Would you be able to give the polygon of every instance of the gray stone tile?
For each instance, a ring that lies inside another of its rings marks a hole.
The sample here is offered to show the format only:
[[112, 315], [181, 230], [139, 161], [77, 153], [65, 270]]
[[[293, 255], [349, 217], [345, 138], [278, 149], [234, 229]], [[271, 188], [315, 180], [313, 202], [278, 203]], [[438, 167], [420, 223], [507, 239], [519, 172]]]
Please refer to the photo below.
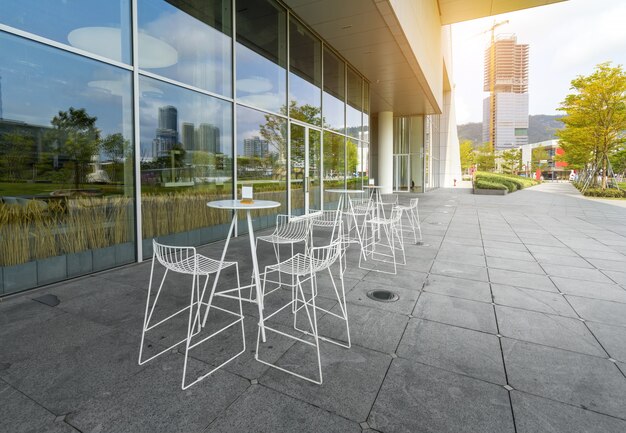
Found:
[[464, 252], [462, 248], [460, 248], [459, 251], [453, 252], [442, 252], [436, 256], [437, 261], [441, 261], [454, 262], [477, 266], [486, 267], [485, 257], [482, 255], [478, 255]]
[[[181, 390], [183, 356], [177, 353], [164, 355], [156, 360], [147, 368], [124, 381], [120, 382], [113, 392], [99, 393], [87, 401], [79, 412], [68, 414], [68, 421], [82, 431], [102, 431], [113, 432], [130, 431], [138, 433], [145, 432], [201, 432], [221, 413], [233, 403], [250, 385], [250, 381], [220, 370], [184, 391]], [[192, 378], [207, 370], [207, 365], [191, 359], [188, 368], [188, 375]]]
[[433, 274], [443, 275], [460, 278], [482, 281], [488, 281], [487, 271], [485, 267], [473, 266], [468, 264], [450, 261], [439, 260], [437, 257], [430, 272]]
[[[484, 250], [482, 246], [463, 246], [462, 249], [464, 255], [474, 255], [479, 256], [484, 255]], [[441, 247], [438, 251], [437, 255], [454, 254], [459, 254], [460, 250], [459, 246], [455, 245], [450, 245], [450, 244]]]
[[596, 268], [604, 270], [608, 270], [620, 272], [626, 272], [626, 260], [612, 260], [616, 257], [612, 254], [611, 256], [603, 259], [598, 259], [590, 258], [589, 260]]
[[489, 275], [491, 283], [495, 283], [527, 288], [538, 290], [557, 292], [555, 285], [552, 282], [547, 276], [507, 270], [493, 269], [489, 269]]
[[520, 341], [502, 338], [504, 356], [509, 382], [512, 388], [602, 413], [623, 418], [626, 416], [626, 401], [623, 397], [626, 393], [626, 380], [613, 363], [605, 359], [590, 356]]
[[583, 433], [620, 433], [626, 431], [626, 422], [615, 418], [528, 394], [512, 390], [511, 395], [513, 410], [515, 414], [515, 421], [518, 433], [539, 433], [554, 432]]
[[220, 433], [261, 432], [290, 433], [296, 430], [303, 433], [332, 432], [341, 433], [348, 432], [361, 433], [361, 428], [358, 422], [350, 421], [335, 414], [298, 400], [292, 398], [261, 385], [254, 385], [246, 392], [216, 420], [206, 429], [204, 433]]
[[487, 257], [487, 264], [489, 268], [493, 268], [506, 270], [510, 270], [545, 275], [545, 273], [541, 267], [537, 263], [515, 259], [500, 258], [492, 257]]
[[523, 243], [527, 246], [533, 245], [538, 246], [559, 247], [563, 247], [563, 242], [551, 236], [545, 237], [524, 238]]
[[[397, 287], [390, 281], [386, 283], [382, 283], [371, 281], [362, 281], [346, 296], [347, 302], [350, 303], [367, 307], [380, 309], [401, 314], [410, 314], [414, 307], [420, 292], [417, 290], [410, 290]], [[379, 302], [372, 300], [367, 297], [367, 292], [382, 289], [390, 290], [398, 294], [400, 298], [397, 302]]]
[[[392, 358], [388, 355], [357, 346], [353, 346], [349, 349], [325, 342], [321, 342], [320, 352], [322, 363], [323, 385], [320, 386], [293, 376], [271, 367], [261, 378], [260, 382], [269, 387], [283, 393], [355, 421], [360, 422], [366, 418], [375, 399], [379, 388], [382, 383]], [[311, 377], [317, 377], [317, 362], [314, 348], [297, 342], [275, 364]]]
[[508, 395], [504, 388], [471, 378], [424, 365], [411, 360], [397, 359], [393, 361], [367, 422], [373, 429], [388, 432], [436, 432], [440, 433], [451, 432], [490, 432], [505, 433], [514, 431]]
[[607, 356], [583, 322], [576, 319], [508, 307], [496, 306], [496, 313], [500, 334], [508, 337], [572, 351], [603, 357]]
[[577, 318], [578, 316], [562, 295], [556, 293], [497, 284], [491, 284], [495, 303], [499, 305], [503, 305], [528, 310], [536, 311], [551, 314]]
[[619, 303], [608, 301], [572, 296], [566, 296], [568, 300], [579, 315], [584, 319], [603, 323], [626, 326], [626, 304]]
[[32, 358], [36, 358], [45, 353], [51, 356], [59, 353], [67, 348], [83, 345], [94, 338], [110, 332], [112, 328], [64, 313], [41, 322], [35, 321], [18, 328], [16, 332], [8, 332], [2, 335], [2, 349], [0, 353], [0, 364], [5, 363], [11, 364]]
[[492, 305], [480, 302], [429, 293], [423, 293], [420, 297], [413, 312], [416, 317], [480, 331], [496, 334], [497, 330]]
[[506, 381], [498, 336], [453, 326], [419, 319], [411, 319], [399, 347], [397, 352], [400, 357], [410, 358], [425, 364], [495, 383], [505, 385]]
[[454, 248], [456, 246], [472, 246], [483, 247], [481, 236], [476, 237], [473, 233], [470, 237], [465, 236], [461, 236], [463, 232], [461, 231], [454, 232], [448, 231], [442, 243], [441, 247], [450, 247]]
[[587, 322], [587, 325], [591, 331], [606, 350], [611, 358], [615, 359], [622, 362], [626, 362], [626, 329], [623, 327], [610, 325], [594, 322]]
[[522, 252], [528, 252], [527, 248], [518, 240], [517, 242], [507, 242], [499, 240], [485, 239], [483, 241], [485, 248], [493, 248], [509, 250], [517, 251]]
[[35, 322], [43, 322], [55, 316], [65, 313], [56, 307], [51, 307], [30, 299], [42, 296], [35, 291], [27, 296], [6, 300], [0, 303], [0, 336], [4, 333], [15, 332], [22, 326], [30, 327]]
[[[117, 331], [96, 338], [83, 345], [67, 347], [62, 353], [51, 353], [43, 352], [28, 360], [12, 364], [9, 368], [0, 372], [3, 379], [57, 415], [78, 411], [84, 403], [96, 394], [114, 391], [120, 381], [124, 381], [142, 369], [137, 362], [139, 340], [127, 334]], [[94, 370], [99, 373], [94, 376]]]
[[542, 266], [548, 275], [558, 277], [564, 277], [594, 282], [607, 283], [612, 283], [612, 281], [599, 271], [596, 269], [588, 269], [569, 266], [547, 264], [543, 264]]
[[582, 268], [593, 268], [592, 264], [591, 264], [586, 260], [580, 257], [577, 257], [565, 255], [558, 255], [542, 253], [534, 253], [535, 260], [541, 264], [552, 264], [557, 265], [572, 266]]
[[[394, 353], [405, 329], [408, 321], [407, 316], [379, 309], [371, 308], [349, 303], [347, 306], [351, 340], [352, 344], [387, 353]], [[346, 340], [345, 327], [340, 320], [330, 315], [326, 315], [318, 320], [318, 328], [321, 335], [344, 341]], [[331, 311], [336, 314], [341, 314], [341, 308], [337, 304]]]
[[[392, 283], [396, 287], [416, 291], [421, 290], [423, 284], [426, 279], [427, 274], [423, 272], [416, 272], [410, 271], [410, 264], [398, 266], [398, 273], [395, 275], [391, 275], [383, 272], [371, 271], [360, 280], [363, 282], [386, 284]], [[392, 269], [387, 263], [379, 268], [379, 264], [375, 264], [377, 269], [384, 269], [388, 270]]]
[[533, 255], [526, 251], [521, 251], [513, 249], [509, 249], [489, 247], [485, 247], [485, 255], [488, 257], [492, 257], [512, 259], [517, 260], [535, 262]]
[[603, 260], [612, 257], [615, 253], [615, 251], [609, 248], [601, 250], [596, 250], [585, 248], [573, 248], [574, 251], [581, 256], [586, 259], [599, 259]]
[[604, 270], [603, 273], [613, 280], [615, 282], [625, 287], [626, 287], [626, 272], [621, 272], [609, 270]]
[[564, 256], [579, 257], [577, 253], [569, 248], [563, 246], [563, 247], [544, 246], [538, 245], [527, 245], [527, 249], [533, 254], [557, 255]]
[[491, 302], [491, 291], [488, 283], [479, 281], [444, 276], [433, 274], [429, 275], [423, 290], [426, 292], [436, 293], [484, 302]]
[[0, 431], [4, 432], [19, 433], [34, 433], [38, 432], [55, 433], [65, 433], [78, 432], [74, 428], [63, 422], [55, 422], [56, 415], [42, 407], [30, 398], [16, 389], [1, 381], [0, 382]]
[[586, 281], [570, 278], [556, 277], [552, 277], [552, 280], [561, 292], [572, 295], [597, 299], [626, 303], [626, 290], [622, 288], [618, 285]]

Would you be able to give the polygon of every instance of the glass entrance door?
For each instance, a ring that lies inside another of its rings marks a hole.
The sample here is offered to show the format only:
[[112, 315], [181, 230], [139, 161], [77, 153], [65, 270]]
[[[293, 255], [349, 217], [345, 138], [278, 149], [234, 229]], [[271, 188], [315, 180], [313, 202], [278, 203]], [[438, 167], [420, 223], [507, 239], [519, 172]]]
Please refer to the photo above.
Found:
[[409, 156], [407, 155], [394, 155], [393, 160], [393, 171], [394, 175], [393, 180], [393, 191], [409, 191], [411, 184], [410, 185]]
[[307, 213], [311, 210], [321, 209], [321, 179], [320, 175], [321, 147], [321, 132], [314, 128], [296, 123], [290, 123], [290, 149], [289, 168], [290, 174], [289, 191], [291, 215], [301, 215]]

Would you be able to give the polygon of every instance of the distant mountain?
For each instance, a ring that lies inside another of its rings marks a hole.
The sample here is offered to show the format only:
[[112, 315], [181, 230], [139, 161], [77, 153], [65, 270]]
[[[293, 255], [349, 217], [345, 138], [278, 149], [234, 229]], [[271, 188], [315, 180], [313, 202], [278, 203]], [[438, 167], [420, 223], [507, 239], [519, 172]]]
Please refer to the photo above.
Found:
[[[558, 120], [563, 116], [557, 115], [529, 115], [529, 128], [528, 132], [529, 138], [529, 143], [534, 143], [554, 139], [556, 138], [555, 131], [563, 127], [563, 123]], [[472, 141], [475, 147], [482, 144], [482, 122], [462, 124], [457, 127], [459, 141], [468, 140]]]

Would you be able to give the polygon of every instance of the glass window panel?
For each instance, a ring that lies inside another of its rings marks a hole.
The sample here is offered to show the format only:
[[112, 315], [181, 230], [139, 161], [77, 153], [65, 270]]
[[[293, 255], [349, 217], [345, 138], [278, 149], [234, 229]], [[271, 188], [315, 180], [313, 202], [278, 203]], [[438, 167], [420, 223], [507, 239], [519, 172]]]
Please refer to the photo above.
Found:
[[142, 205], [142, 223], [144, 243], [144, 256], [149, 256], [151, 248], [150, 239], [172, 235], [165, 241], [180, 244], [202, 244], [225, 236], [227, 232], [209, 231], [210, 227], [225, 225], [230, 221], [230, 213], [206, 207], [209, 200], [232, 198], [232, 103], [145, 77], [140, 77], [140, 114]]
[[131, 86], [131, 72], [0, 32], [0, 72], [2, 91], [2, 111], [0, 115], [0, 188], [2, 195], [0, 212], [0, 267], [17, 266], [23, 270], [19, 279], [13, 280], [4, 273], [4, 294], [33, 287], [130, 262], [135, 260], [133, 192], [133, 141]]
[[328, 49], [324, 47], [324, 69], [323, 73], [324, 81], [323, 104], [323, 114], [324, 126], [337, 132], [344, 133], [345, 129], [345, 120], [344, 116], [345, 104], [345, 63], [342, 61]]
[[276, 3], [270, 0], [237, 0], [237, 45], [236, 49], [237, 71], [237, 98], [242, 102], [270, 111], [287, 114], [286, 105], [286, 90], [287, 22], [285, 10]]
[[363, 141], [370, 142], [369, 136], [370, 124], [369, 126], [370, 103], [370, 94], [369, 83], [364, 82], [364, 90], [363, 113]]
[[[345, 137], [340, 135], [325, 131], [323, 135], [323, 180], [324, 190], [335, 188], [345, 188]], [[338, 198], [338, 194], [328, 193], [324, 192], [324, 203], [326, 208], [336, 208]]]
[[232, 33], [230, 0], [205, 1], [201, 0], [138, 0], [138, 21], [139, 27], [138, 46], [139, 66], [144, 70], [206, 90], [228, 96], [232, 95], [231, 37]]
[[346, 161], [347, 167], [346, 166], [347, 189], [361, 189], [361, 180], [358, 171], [360, 164], [358, 141], [349, 137], [346, 140], [346, 154], [347, 156]]
[[290, 73], [289, 77], [290, 97], [290, 117], [316, 125], [321, 123], [321, 57], [322, 53], [321, 46], [321, 41], [310, 32], [299, 22], [292, 17], [290, 21]]
[[275, 224], [275, 218], [269, 217], [278, 213], [287, 213], [287, 187], [287, 121], [283, 118], [244, 107], [238, 105], [237, 110], [237, 188], [240, 193], [241, 186], [253, 186], [254, 199], [279, 201], [282, 205], [277, 208], [255, 212], [255, 223], [262, 227], [268, 227]]
[[346, 118], [347, 134], [352, 137], [359, 139], [361, 139], [362, 129], [362, 95], [363, 79], [351, 68], [347, 68], [347, 97]]
[[107, 1], [59, 0], [2, 0], [0, 22], [7, 25], [62, 43], [120, 62], [131, 63], [130, 0]]

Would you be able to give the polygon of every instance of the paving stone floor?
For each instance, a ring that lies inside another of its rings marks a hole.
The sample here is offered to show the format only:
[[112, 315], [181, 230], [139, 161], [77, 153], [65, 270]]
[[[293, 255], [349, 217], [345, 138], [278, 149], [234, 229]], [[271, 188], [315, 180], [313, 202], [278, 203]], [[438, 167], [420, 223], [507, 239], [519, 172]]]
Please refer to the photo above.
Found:
[[[603, 432], [626, 433], [626, 208], [623, 203], [584, 199], [567, 183], [548, 183], [506, 196], [476, 196], [466, 189], [442, 189], [419, 195], [424, 245], [407, 244], [407, 262], [395, 277], [358, 269], [358, 252], [352, 248], [348, 254], [349, 269], [345, 277], [352, 343], [351, 350], [322, 342], [323, 386], [313, 385], [254, 361], [257, 310], [250, 304], [244, 305], [247, 346], [241, 357], [185, 392], [180, 387], [183, 359], [181, 351], [172, 351], [140, 367], [137, 362], [150, 266], [144, 263], [107, 271], [5, 299], [0, 304], [0, 432], [370, 432]], [[273, 335], [259, 352], [281, 364], [310, 370], [312, 357], [304, 345]], [[240, 348], [241, 341], [232, 333], [191, 354], [190, 374], [203, 372], [218, 358]], [[187, 331], [184, 317], [170, 328], [149, 336], [145, 350], [167, 347]], [[188, 302], [189, 288], [167, 286], [161, 302], [168, 309], [180, 308]], [[320, 277], [319, 304], [336, 313], [340, 309], [328, 287], [328, 276]], [[319, 317], [320, 333], [345, 339], [345, 331], [329, 314]], [[366, 297], [367, 290], [386, 288], [396, 291], [401, 300], [391, 303], [375, 302]], [[247, 236], [234, 241], [229, 257], [247, 257]], [[46, 293], [57, 295], [62, 303], [52, 308], [31, 299]], [[278, 290], [265, 304], [269, 311], [291, 295]], [[200, 248], [206, 254], [217, 257], [222, 247], [219, 243]], [[263, 245], [259, 254], [263, 263], [271, 262], [272, 250]], [[276, 319], [276, 329], [291, 329], [291, 318]], [[249, 259], [240, 259], [244, 280], [250, 275]], [[224, 284], [234, 283], [234, 275], [224, 275]]]

